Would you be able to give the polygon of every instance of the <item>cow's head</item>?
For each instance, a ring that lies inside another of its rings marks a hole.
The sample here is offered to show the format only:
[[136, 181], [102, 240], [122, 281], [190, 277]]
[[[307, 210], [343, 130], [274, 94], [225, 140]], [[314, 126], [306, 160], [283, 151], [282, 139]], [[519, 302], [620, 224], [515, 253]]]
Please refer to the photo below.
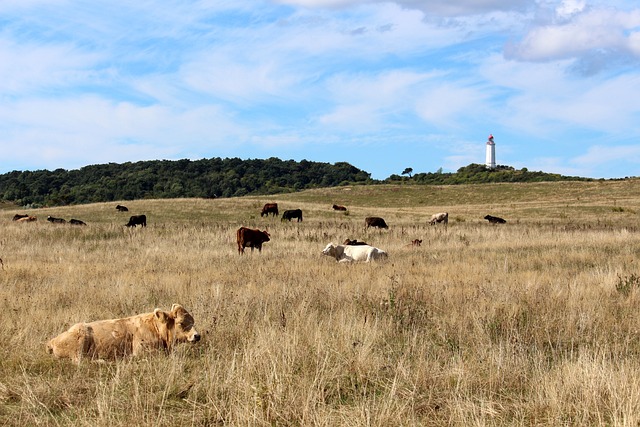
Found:
[[154, 309], [154, 314], [160, 324], [160, 328], [165, 330], [160, 330], [161, 336], [172, 336], [172, 342], [189, 342], [194, 343], [199, 341], [201, 337], [194, 326], [194, 318], [182, 305], [174, 303], [170, 312], [165, 312], [159, 309]]
[[339, 259], [337, 258], [342, 255], [342, 251], [340, 250], [339, 252], [339, 248], [343, 248], [338, 246], [333, 243], [329, 243], [324, 249], [321, 254], [329, 256]]

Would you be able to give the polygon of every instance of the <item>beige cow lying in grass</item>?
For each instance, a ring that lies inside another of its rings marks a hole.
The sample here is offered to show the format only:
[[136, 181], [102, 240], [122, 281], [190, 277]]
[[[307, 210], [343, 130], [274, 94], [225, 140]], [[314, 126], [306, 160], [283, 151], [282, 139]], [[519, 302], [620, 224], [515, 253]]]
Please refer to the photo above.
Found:
[[356, 246], [348, 245], [337, 245], [333, 243], [329, 243], [322, 252], [325, 255], [333, 257], [339, 262], [344, 262], [361, 261], [368, 262], [375, 260], [383, 259], [387, 257], [387, 253], [381, 249], [368, 245], [360, 245]]
[[169, 352], [175, 343], [190, 342], [194, 343], [200, 340], [200, 335], [194, 327], [194, 320], [191, 314], [179, 304], [173, 304], [171, 311], [167, 313], [157, 308], [152, 312], [119, 319], [101, 320], [88, 323], [78, 323], [48, 342], [47, 347], [48, 352], [58, 358], [69, 358], [78, 364], [83, 358], [96, 359], [114, 359], [131, 355], [135, 356], [147, 350], [162, 349]]

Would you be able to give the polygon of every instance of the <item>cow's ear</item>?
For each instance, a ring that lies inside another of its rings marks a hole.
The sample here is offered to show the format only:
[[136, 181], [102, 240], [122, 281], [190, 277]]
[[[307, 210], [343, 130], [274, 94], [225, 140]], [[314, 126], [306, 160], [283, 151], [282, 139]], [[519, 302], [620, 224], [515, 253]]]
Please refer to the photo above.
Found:
[[169, 317], [167, 313], [158, 308], [157, 307], [154, 311], [154, 316], [159, 320], [164, 323], [166, 323]]

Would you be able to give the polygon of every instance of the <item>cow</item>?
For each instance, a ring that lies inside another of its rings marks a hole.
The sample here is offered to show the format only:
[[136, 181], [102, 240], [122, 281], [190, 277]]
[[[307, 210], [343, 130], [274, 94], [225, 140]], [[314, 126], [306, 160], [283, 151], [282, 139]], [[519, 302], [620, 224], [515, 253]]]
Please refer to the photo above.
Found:
[[69, 223], [72, 225], [78, 225], [85, 226], [87, 225], [84, 221], [76, 219], [70, 219]]
[[116, 210], [119, 212], [127, 212], [128, 210], [129, 209], [125, 206], [117, 204], [119, 205], [116, 206]]
[[264, 215], [268, 216], [270, 212], [271, 213], [275, 216], [279, 215], [277, 203], [266, 203], [263, 207], [261, 213], [261, 217], [266, 216]]
[[345, 262], [360, 261], [369, 262], [373, 260], [379, 260], [387, 257], [387, 253], [380, 249], [372, 246], [366, 245], [353, 246], [349, 245], [337, 245], [333, 243], [329, 243], [322, 252], [322, 254], [334, 258], [339, 262]]
[[502, 218], [489, 215], [487, 215], [483, 218], [488, 221], [492, 224], [503, 224], [507, 222], [506, 220]]
[[303, 221], [302, 209], [295, 209], [293, 210], [286, 210], [284, 211], [282, 216], [281, 221], [287, 220], [291, 221], [291, 219], [296, 218], [298, 222]]
[[446, 227], [448, 224], [448, 214], [447, 212], [443, 212], [441, 213], [437, 213], [432, 215], [430, 220], [429, 223], [430, 225], [434, 225], [437, 223], [444, 223]]
[[25, 216], [27, 217], [22, 217], [16, 220], [18, 222], [30, 222], [37, 221], [37, 217], [35, 216]]
[[347, 238], [343, 243], [343, 245], [357, 246], [368, 245], [370, 245], [369, 244], [365, 242], [359, 241], [357, 239], [351, 240]]
[[366, 230], [370, 227], [375, 227], [379, 228], [388, 229], [388, 226], [383, 218], [377, 217], [366, 217], [365, 220]]
[[129, 227], [133, 226], [134, 228], [138, 225], [140, 225], [145, 228], [147, 224], [146, 219], [147, 221], [146, 215], [142, 214], [143, 215], [134, 215], [130, 217], [129, 222], [124, 226]]
[[333, 207], [334, 210], [339, 211], [347, 211], [347, 208], [345, 206], [339, 205], [334, 204]]
[[256, 229], [252, 229], [244, 227], [240, 227], [236, 233], [238, 249], [238, 253], [243, 256], [245, 247], [250, 247], [252, 252], [254, 248], [257, 248], [260, 253], [261, 251], [263, 243], [270, 241], [270, 235], [267, 231], [263, 231]]
[[29, 217], [29, 215], [27, 214], [15, 214], [12, 220], [15, 221], [19, 220], [20, 219]]
[[94, 321], [89, 323], [76, 323], [67, 330], [49, 341], [47, 345], [47, 352], [57, 358], [69, 358], [78, 364], [85, 358], [92, 360], [118, 359], [130, 356], [138, 356], [146, 351], [155, 350], [163, 350], [168, 354], [175, 344], [185, 342], [196, 343], [202, 338], [194, 326], [194, 318], [181, 304], [173, 304], [171, 311], [167, 312], [157, 308], [153, 312], [135, 315], [130, 317], [115, 319]]
[[50, 216], [48, 216], [47, 219], [47, 221], [54, 223], [60, 224], [64, 224], [67, 222], [66, 220], [62, 218], [58, 218]]

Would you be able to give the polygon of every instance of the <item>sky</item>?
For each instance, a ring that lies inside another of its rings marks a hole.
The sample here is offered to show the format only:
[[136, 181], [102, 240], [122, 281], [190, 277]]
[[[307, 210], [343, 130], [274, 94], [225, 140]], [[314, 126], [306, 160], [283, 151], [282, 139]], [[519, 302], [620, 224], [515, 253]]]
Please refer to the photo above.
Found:
[[640, 2], [634, 0], [313, 0], [1, 0], [0, 9], [0, 174], [15, 170], [74, 169], [95, 164], [222, 157], [347, 162], [381, 180], [410, 168], [414, 172], [452, 172], [471, 163], [484, 163], [487, 137], [494, 135], [497, 164], [566, 175], [599, 178], [640, 177]]

